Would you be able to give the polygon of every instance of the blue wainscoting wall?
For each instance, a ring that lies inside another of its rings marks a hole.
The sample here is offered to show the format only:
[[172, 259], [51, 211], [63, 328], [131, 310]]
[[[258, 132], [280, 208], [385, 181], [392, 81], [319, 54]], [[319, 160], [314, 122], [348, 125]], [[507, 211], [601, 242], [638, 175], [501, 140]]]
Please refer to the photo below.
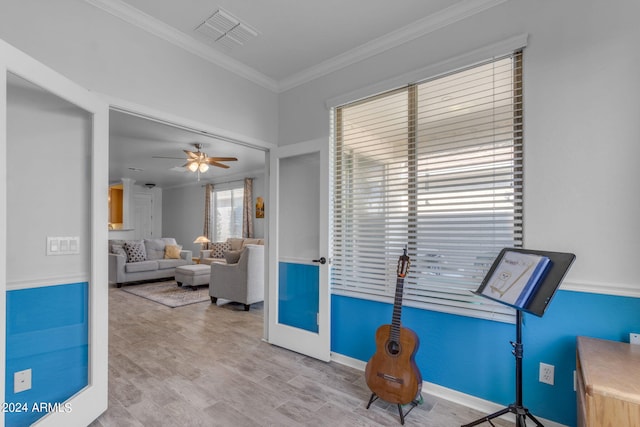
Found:
[[[569, 291], [558, 291], [542, 318], [529, 314], [524, 315], [523, 338], [524, 348], [523, 371], [523, 401], [534, 415], [569, 426], [576, 426], [576, 397], [573, 387], [573, 372], [575, 368], [576, 336], [587, 336], [618, 341], [628, 342], [630, 332], [640, 332], [640, 299]], [[515, 325], [404, 307], [402, 317], [403, 326], [413, 329], [419, 336], [420, 344], [416, 359], [424, 381], [436, 384], [506, 406], [515, 401], [515, 364], [510, 341], [515, 340]], [[366, 362], [375, 351], [374, 335], [377, 327], [391, 321], [393, 305], [341, 296], [332, 295], [332, 351]], [[555, 365], [555, 385], [551, 386], [538, 381], [539, 362]]]
[[[5, 398], [7, 403], [26, 404], [27, 412], [5, 412], [5, 425], [9, 427], [27, 426], [44, 416], [47, 412], [32, 411], [34, 405], [62, 403], [88, 385], [88, 283], [80, 283], [7, 291], [6, 315], [6, 373]], [[14, 373], [28, 368], [32, 369], [32, 389], [14, 394]]]

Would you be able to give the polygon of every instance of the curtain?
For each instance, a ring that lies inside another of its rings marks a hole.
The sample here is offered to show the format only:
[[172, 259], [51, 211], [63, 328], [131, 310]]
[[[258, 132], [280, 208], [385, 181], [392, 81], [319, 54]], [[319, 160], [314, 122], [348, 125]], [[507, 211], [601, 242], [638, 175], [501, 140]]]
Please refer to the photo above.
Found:
[[203, 235], [213, 242], [212, 229], [211, 231], [212, 213], [212, 196], [214, 188], [213, 184], [206, 184], [205, 189], [205, 203], [204, 222]]
[[243, 217], [242, 236], [246, 238], [253, 238], [254, 234], [253, 219], [253, 178], [245, 178], [244, 181], [243, 209]]

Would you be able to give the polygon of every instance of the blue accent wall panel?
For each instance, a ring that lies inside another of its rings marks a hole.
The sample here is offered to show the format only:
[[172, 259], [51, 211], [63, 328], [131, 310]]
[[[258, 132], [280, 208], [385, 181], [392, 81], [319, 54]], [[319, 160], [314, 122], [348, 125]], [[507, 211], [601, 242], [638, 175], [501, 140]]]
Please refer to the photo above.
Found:
[[284, 262], [280, 262], [279, 267], [278, 322], [284, 324], [316, 333], [318, 332], [317, 314], [319, 309], [319, 270], [318, 266]]
[[[575, 366], [576, 336], [585, 336], [627, 342], [629, 332], [640, 331], [640, 299], [569, 291], [558, 291], [543, 318], [525, 313], [523, 329], [523, 401], [533, 414], [569, 426], [576, 426], [576, 395], [573, 389], [573, 373]], [[515, 340], [515, 325], [441, 313], [403, 306], [402, 324], [416, 332], [420, 340], [416, 361], [425, 381], [436, 384], [506, 406], [515, 401], [515, 360], [510, 342]], [[389, 304], [332, 295], [332, 351], [366, 362], [375, 352], [375, 331], [382, 324], [390, 324], [393, 306]], [[538, 368], [541, 361], [555, 366], [555, 386], [538, 382]]]
[[[6, 372], [5, 399], [7, 403], [22, 404], [27, 412], [17, 412], [13, 411], [5, 413], [5, 425], [9, 427], [20, 426], [27, 426], [44, 416], [47, 412], [33, 411], [34, 405], [62, 403], [88, 385], [88, 283], [81, 283], [8, 291], [7, 296], [6, 321]], [[14, 394], [14, 373], [26, 369], [32, 369], [32, 389]]]

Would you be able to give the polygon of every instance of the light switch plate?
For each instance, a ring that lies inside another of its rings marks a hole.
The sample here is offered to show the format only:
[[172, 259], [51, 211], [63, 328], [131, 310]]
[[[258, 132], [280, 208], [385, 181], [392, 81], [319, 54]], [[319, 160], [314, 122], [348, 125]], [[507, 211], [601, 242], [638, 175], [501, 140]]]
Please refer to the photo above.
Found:
[[80, 236], [66, 237], [60, 237], [56, 236], [54, 237], [47, 237], [47, 245], [46, 252], [47, 256], [56, 255], [74, 255], [80, 253]]

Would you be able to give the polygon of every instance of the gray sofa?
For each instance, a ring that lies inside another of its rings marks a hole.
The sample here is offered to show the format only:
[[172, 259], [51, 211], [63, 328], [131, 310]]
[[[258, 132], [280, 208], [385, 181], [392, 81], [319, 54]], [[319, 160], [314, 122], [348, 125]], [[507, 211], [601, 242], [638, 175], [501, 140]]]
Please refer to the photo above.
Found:
[[114, 283], [118, 288], [126, 283], [175, 277], [175, 267], [192, 264], [192, 252], [188, 250], [182, 250], [173, 238], [162, 238], [160, 239], [128, 240], [109, 240], [109, 283]]

